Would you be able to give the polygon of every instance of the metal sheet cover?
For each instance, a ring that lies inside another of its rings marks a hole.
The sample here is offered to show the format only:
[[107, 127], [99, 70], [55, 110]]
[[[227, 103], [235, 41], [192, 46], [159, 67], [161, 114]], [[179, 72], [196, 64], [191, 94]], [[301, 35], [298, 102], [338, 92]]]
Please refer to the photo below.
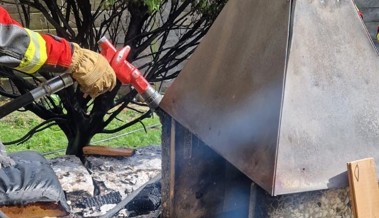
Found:
[[364, 25], [356, 12], [352, 1], [348, 0], [332, 1], [318, 1], [298, 0], [294, 6], [292, 37], [288, 60], [280, 132], [275, 187], [275, 194], [280, 194], [347, 186], [346, 162], [368, 157], [379, 158], [379, 60], [375, 49]]
[[161, 107], [184, 126], [190, 130], [211, 147], [262, 187], [272, 193], [275, 162], [284, 73], [289, 19], [290, 1], [282, 0], [230, 0], [179, 76], [167, 92], [162, 102]]

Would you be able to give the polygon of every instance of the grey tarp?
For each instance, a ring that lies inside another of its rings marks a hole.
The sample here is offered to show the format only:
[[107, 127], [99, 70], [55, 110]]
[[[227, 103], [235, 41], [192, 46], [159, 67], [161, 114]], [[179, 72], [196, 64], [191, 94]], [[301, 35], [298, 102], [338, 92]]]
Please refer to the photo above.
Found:
[[56, 175], [45, 158], [36, 152], [28, 151], [24, 151], [8, 155], [16, 162], [16, 165], [9, 167], [0, 168], [0, 206], [5, 205], [24, 205], [29, 203], [44, 202], [58, 202], [66, 211], [70, 211], [65, 199], [65, 195]]

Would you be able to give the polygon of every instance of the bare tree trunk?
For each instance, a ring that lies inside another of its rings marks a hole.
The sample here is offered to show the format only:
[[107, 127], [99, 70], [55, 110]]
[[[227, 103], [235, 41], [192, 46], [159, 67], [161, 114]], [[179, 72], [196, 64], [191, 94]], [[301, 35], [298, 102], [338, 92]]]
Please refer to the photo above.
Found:
[[[96, 50], [96, 42], [104, 35], [120, 34], [125, 35], [122, 42], [115, 42], [131, 46], [132, 50], [128, 57], [129, 62], [139, 60], [140, 69], [146, 76], [149, 81], [157, 83], [175, 78], [179, 73], [183, 63], [192, 53], [213, 22], [227, 0], [215, 0], [201, 1], [185, 0], [181, 1], [173, 0], [163, 0], [157, 1], [158, 7], [152, 10], [144, 1], [110, 1], [112, 5], [108, 8], [105, 1], [97, 5], [88, 0], [49, 1], [45, 0], [21, 0], [20, 4], [25, 8], [34, 8], [41, 12], [49, 23], [55, 28], [57, 34], [71, 41], [75, 41], [84, 47]], [[112, 129], [105, 129], [124, 109], [135, 103], [133, 100], [137, 93], [133, 89], [128, 93], [122, 96], [117, 94], [121, 87], [120, 82], [113, 91], [99, 96], [93, 101], [88, 98], [83, 98], [83, 93], [75, 86], [69, 87], [57, 93], [59, 97], [59, 103], [49, 95], [39, 101], [25, 107], [25, 109], [31, 111], [44, 120], [41, 124], [32, 129], [23, 137], [8, 144], [12, 144], [25, 142], [36, 133], [53, 125], [58, 125], [67, 137], [68, 143], [66, 153], [80, 157], [83, 155], [82, 148], [90, 143], [91, 138], [98, 133], [112, 134], [137, 123], [150, 116], [152, 112], [140, 112], [139, 117], [132, 121], [128, 121]], [[22, 75], [16, 74], [11, 71], [0, 71], [0, 78], [10, 79], [12, 86], [12, 90], [4, 90], [0, 83], [0, 96], [14, 98], [33, 89], [44, 80], [38, 75]], [[41, 76], [48, 80], [53, 74], [40, 72]], [[24, 17], [28, 19], [28, 10], [24, 10]], [[29, 76], [29, 80], [23, 79]]]
[[84, 146], [88, 145], [92, 137], [93, 136], [88, 135], [87, 131], [85, 130], [86, 129], [78, 128], [73, 136], [69, 138], [67, 147], [66, 152], [67, 155], [75, 155], [79, 157], [82, 157], [83, 155], [83, 150], [82, 150]]

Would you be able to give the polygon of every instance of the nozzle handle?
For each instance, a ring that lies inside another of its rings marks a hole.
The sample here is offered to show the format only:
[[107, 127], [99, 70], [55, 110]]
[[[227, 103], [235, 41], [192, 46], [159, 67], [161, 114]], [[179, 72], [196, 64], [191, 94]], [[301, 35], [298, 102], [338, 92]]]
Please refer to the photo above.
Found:
[[162, 97], [150, 84], [138, 69], [133, 65], [126, 60], [131, 48], [127, 46], [117, 51], [113, 44], [105, 37], [102, 37], [98, 42], [102, 55], [106, 58], [115, 72], [118, 79], [124, 84], [131, 84], [144, 99], [151, 109], [156, 109], [161, 101]]

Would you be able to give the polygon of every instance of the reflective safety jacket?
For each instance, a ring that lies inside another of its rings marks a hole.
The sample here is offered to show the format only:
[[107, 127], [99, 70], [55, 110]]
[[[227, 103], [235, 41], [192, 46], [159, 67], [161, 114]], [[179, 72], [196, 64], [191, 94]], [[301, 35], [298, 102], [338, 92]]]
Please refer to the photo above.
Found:
[[22, 27], [18, 22], [11, 18], [8, 12], [4, 8], [0, 7], [0, 65], [6, 66], [18, 70], [28, 73], [33, 73], [39, 70], [43, 70], [53, 72], [60, 72], [65, 70], [71, 65], [72, 51], [71, 43], [61, 38], [46, 34], [41, 34]]

